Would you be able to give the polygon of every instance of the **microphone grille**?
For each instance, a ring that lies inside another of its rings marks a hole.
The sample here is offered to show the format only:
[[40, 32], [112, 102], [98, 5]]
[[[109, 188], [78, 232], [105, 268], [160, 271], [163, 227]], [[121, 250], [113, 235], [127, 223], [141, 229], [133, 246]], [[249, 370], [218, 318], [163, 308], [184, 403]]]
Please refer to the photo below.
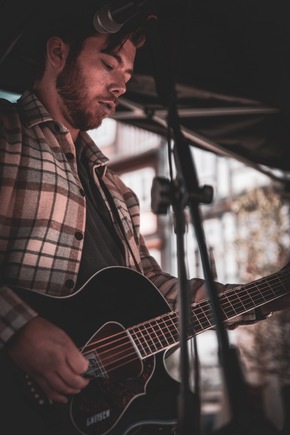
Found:
[[116, 22], [113, 18], [109, 9], [108, 6], [104, 6], [96, 12], [93, 18], [93, 23], [94, 27], [98, 32], [103, 33], [115, 33], [119, 31], [123, 25], [121, 22], [121, 24]]

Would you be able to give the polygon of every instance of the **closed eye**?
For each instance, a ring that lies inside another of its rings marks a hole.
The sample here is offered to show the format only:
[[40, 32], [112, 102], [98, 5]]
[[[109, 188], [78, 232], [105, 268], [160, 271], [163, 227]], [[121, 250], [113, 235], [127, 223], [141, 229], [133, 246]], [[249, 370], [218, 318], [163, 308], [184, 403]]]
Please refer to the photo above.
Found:
[[106, 70], [111, 71], [114, 69], [113, 66], [104, 61], [102, 61], [103, 64]]

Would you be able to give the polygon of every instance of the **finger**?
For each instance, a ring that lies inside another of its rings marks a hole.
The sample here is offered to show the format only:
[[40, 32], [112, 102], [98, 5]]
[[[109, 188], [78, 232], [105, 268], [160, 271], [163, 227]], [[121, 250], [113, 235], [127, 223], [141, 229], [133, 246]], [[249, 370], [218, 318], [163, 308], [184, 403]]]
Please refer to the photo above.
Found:
[[75, 391], [80, 390], [84, 388], [88, 385], [89, 381], [89, 379], [84, 377], [83, 375], [76, 375], [76, 374], [69, 371], [65, 371], [67, 372], [61, 372], [58, 374], [62, 381], [62, 385], [66, 387], [66, 391], [70, 390], [73, 393], [67, 393], [70, 394], [75, 394]]
[[88, 383], [87, 379], [85, 382], [80, 382], [74, 374], [74, 378], [68, 378], [68, 380], [63, 378], [62, 374], [56, 372], [54, 373], [50, 373], [48, 377], [38, 377], [37, 382], [42, 389], [45, 393], [51, 400], [64, 401], [66, 396], [70, 396], [79, 393]]
[[68, 399], [67, 395], [63, 392], [55, 390], [44, 378], [40, 378], [37, 382], [40, 388], [50, 401], [55, 402], [66, 404], [67, 404], [69, 399]]
[[63, 363], [59, 365], [56, 371], [57, 374], [65, 385], [69, 388], [74, 389], [81, 389], [87, 386], [89, 382], [88, 378], [84, 377], [82, 373], [76, 373], [66, 361], [63, 362]]
[[89, 361], [79, 352], [78, 354], [74, 354], [73, 358], [70, 354], [70, 357], [66, 359], [67, 364], [69, 365], [72, 370], [73, 371], [77, 374], [84, 374], [87, 370], [89, 366]]

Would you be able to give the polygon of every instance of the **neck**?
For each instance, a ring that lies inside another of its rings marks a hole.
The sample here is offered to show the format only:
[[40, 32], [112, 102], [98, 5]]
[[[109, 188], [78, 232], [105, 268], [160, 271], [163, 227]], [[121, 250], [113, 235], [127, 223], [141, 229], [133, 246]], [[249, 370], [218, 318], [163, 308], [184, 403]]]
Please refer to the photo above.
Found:
[[61, 110], [61, 106], [59, 102], [59, 97], [54, 87], [50, 87], [49, 85], [45, 85], [41, 82], [36, 82], [32, 90], [54, 120], [62, 124], [69, 130], [73, 140], [75, 142], [77, 138], [79, 133], [79, 129], [74, 128], [67, 119], [64, 115], [64, 110]]

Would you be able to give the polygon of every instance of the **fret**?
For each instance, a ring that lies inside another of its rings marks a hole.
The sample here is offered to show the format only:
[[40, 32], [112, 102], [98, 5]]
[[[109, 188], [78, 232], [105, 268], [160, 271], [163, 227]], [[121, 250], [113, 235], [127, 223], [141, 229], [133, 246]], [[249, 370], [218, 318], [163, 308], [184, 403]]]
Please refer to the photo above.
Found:
[[[259, 296], [258, 303], [253, 301], [255, 300], [249, 294], [244, 292], [245, 286], [240, 287], [242, 288], [237, 288], [228, 293], [222, 295], [221, 299], [222, 301], [221, 305], [226, 319], [229, 319], [238, 315], [246, 312], [254, 308], [259, 305], [260, 299], [260, 293]], [[228, 302], [224, 303], [224, 298]]]
[[279, 285], [282, 287], [279, 287], [278, 291], [274, 292], [272, 288], [272, 292], [275, 297], [276, 296], [280, 296], [285, 294], [289, 292], [290, 291], [286, 289], [288, 288], [286, 287], [284, 282], [282, 281], [280, 276], [278, 274], [276, 278], [279, 283]]
[[[142, 357], [146, 357], [148, 354], [148, 349], [147, 342], [144, 337], [141, 331], [140, 330], [139, 326], [135, 326], [137, 327], [131, 328], [129, 330], [131, 336], [134, 340], [137, 347]], [[146, 349], [147, 347], [147, 351]]]
[[[220, 305], [225, 320], [235, 317], [287, 293], [285, 282], [289, 283], [289, 270], [283, 270], [266, 278], [262, 278], [246, 285], [238, 286], [232, 289], [226, 291], [220, 295]], [[177, 310], [161, 316], [128, 329], [137, 347], [142, 358], [158, 352], [175, 344], [179, 341], [178, 316]], [[188, 338], [192, 337], [205, 330], [213, 328], [215, 324], [213, 312], [209, 300], [203, 300], [192, 305], [191, 310], [191, 318], [192, 326], [188, 326]]]
[[168, 347], [176, 342], [174, 336], [173, 336], [168, 324], [167, 320], [169, 316], [167, 315], [165, 316], [163, 316], [158, 319], [160, 324], [160, 331], [162, 331], [161, 337], [162, 342], [165, 341], [167, 347]]
[[[140, 331], [141, 329], [144, 337], [145, 338], [146, 336], [147, 344], [148, 348], [150, 349], [151, 353], [154, 353], [158, 349], [156, 345], [156, 341], [154, 339], [154, 335], [156, 339], [156, 334], [152, 326], [148, 321], [147, 323], [145, 323], [140, 326]], [[153, 331], [153, 335], [152, 333]]]
[[253, 304], [251, 308], [258, 305], [263, 304], [268, 299], [265, 296], [265, 289], [264, 292], [264, 297], [260, 290], [258, 284], [253, 283], [253, 284], [255, 288], [255, 296], [256, 294], [255, 300], [255, 304]]
[[[237, 314], [236, 310], [230, 300], [230, 295], [229, 295], [226, 293], [222, 295], [220, 299], [221, 301], [221, 307], [223, 312], [226, 319], [236, 316]], [[224, 302], [225, 300], [226, 302], [226, 303]]]
[[242, 291], [241, 293], [238, 289], [237, 292], [237, 296], [239, 300], [239, 304], [238, 313], [244, 312], [247, 311], [255, 306], [254, 302], [249, 292], [245, 296]]
[[[227, 319], [243, 313], [257, 307], [278, 297], [284, 295], [287, 291], [278, 273], [267, 278], [262, 278], [258, 280], [242, 286], [239, 289], [238, 287], [224, 293], [221, 297], [221, 304]], [[280, 275], [284, 276], [285, 272], [284, 270]], [[290, 274], [288, 270], [286, 274]], [[224, 300], [228, 300], [226, 304]]]
[[[232, 305], [232, 306], [236, 314], [238, 314], [242, 312], [246, 311], [246, 307], [242, 300], [240, 295], [240, 291], [238, 290], [237, 290], [235, 295], [235, 299], [231, 301]], [[248, 295], [247, 294], [245, 298], [244, 296], [244, 300], [245, 302], [247, 297], [248, 299]], [[249, 308], [249, 305], [248, 306]]]
[[197, 305], [193, 306], [193, 312], [194, 318], [198, 320], [198, 326], [196, 320], [194, 323], [194, 328], [196, 332], [201, 332], [212, 327], [214, 324], [212, 320], [212, 311], [209, 303], [208, 302], [204, 302]]
[[[254, 299], [252, 297], [250, 292], [248, 292], [244, 298], [244, 302], [243, 303], [244, 307], [244, 311], [247, 311], [255, 307], [256, 304], [255, 303]], [[241, 293], [241, 297], [243, 297], [243, 290]], [[239, 291], [238, 289], [238, 293], [239, 295]]]
[[155, 319], [151, 322], [146, 322], [129, 329], [131, 336], [139, 350], [140, 354], [144, 358], [176, 343], [177, 339], [176, 335], [177, 329], [175, 323], [171, 317], [175, 316], [174, 312], [166, 315], [157, 319]]
[[153, 325], [152, 327], [154, 328], [156, 336], [158, 340], [159, 344], [159, 349], [161, 349], [165, 348], [168, 344], [168, 342], [159, 322], [157, 320], [153, 320], [154, 327]]
[[168, 340], [169, 340], [171, 345], [177, 343], [179, 339], [178, 322], [178, 316], [176, 312], [172, 312], [167, 316], [167, 320], [166, 327], [170, 334]]

